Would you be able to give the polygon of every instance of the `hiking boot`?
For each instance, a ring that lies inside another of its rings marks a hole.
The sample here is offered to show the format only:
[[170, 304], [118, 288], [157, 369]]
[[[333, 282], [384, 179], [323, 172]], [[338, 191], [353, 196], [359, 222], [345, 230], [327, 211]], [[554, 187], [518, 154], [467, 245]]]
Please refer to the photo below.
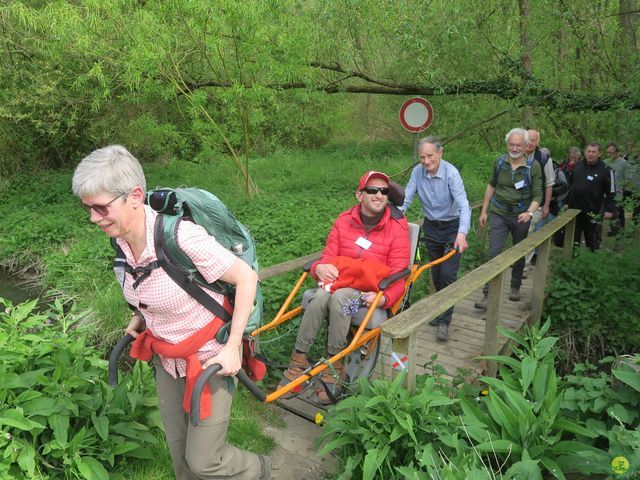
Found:
[[509, 297], [509, 300], [514, 301], [520, 301], [521, 297], [520, 292], [518, 288], [512, 287], [511, 290]]
[[305, 353], [300, 353], [294, 350], [292, 353], [290, 361], [289, 366], [282, 376], [286, 379], [287, 383], [292, 381], [296, 379], [301, 376], [306, 369], [309, 368], [309, 363], [307, 357]]
[[429, 325], [434, 326], [438, 326], [439, 324], [439, 319], [437, 318], [433, 318], [429, 323]]
[[442, 341], [447, 341], [449, 338], [449, 326], [446, 324], [439, 324], [437, 328], [436, 337], [437, 340]]
[[485, 310], [487, 309], [488, 301], [488, 294], [483, 294], [483, 296], [481, 300], [475, 302], [474, 307], [481, 310]]
[[332, 370], [331, 367], [327, 367], [322, 373], [321, 380], [324, 384], [317, 391], [317, 396], [318, 402], [324, 405], [328, 405], [334, 403], [332, 399], [327, 392], [328, 388], [332, 395], [336, 400], [342, 392], [343, 387], [341, 383], [346, 379], [345, 367], [342, 360], [339, 360], [332, 365], [338, 378], [338, 384], [336, 384], [336, 379]]
[[258, 454], [260, 465], [260, 475], [257, 480], [269, 480], [271, 477], [270, 473], [271, 471], [271, 462], [269, 457], [265, 455]]

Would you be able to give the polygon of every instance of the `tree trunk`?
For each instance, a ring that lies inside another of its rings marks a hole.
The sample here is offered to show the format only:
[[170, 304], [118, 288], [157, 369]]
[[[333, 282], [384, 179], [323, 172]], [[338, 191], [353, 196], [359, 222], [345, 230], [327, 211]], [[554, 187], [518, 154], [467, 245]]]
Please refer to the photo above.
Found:
[[[519, 12], [520, 18], [519, 22], [520, 32], [521, 65], [523, 69], [528, 75], [530, 77], [532, 73], [532, 63], [531, 56], [532, 48], [528, 33], [527, 23], [530, 16], [530, 0], [519, 0]], [[525, 128], [533, 128], [535, 119], [533, 112], [529, 106], [523, 112], [523, 123]]]

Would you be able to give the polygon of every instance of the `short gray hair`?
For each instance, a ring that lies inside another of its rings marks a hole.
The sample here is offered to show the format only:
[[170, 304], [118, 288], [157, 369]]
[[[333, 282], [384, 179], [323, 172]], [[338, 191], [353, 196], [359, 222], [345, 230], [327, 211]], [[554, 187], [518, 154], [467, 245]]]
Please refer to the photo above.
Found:
[[75, 196], [82, 197], [107, 193], [115, 195], [127, 194], [137, 187], [141, 187], [144, 193], [146, 189], [146, 182], [141, 164], [127, 149], [119, 145], [111, 145], [95, 150], [81, 160], [75, 170], [72, 181], [72, 189]]
[[530, 138], [529, 134], [527, 130], [522, 128], [514, 128], [509, 131], [505, 137], [505, 142], [507, 143], [509, 142], [509, 138], [513, 135], [522, 135], [524, 139], [525, 143], [525, 146], [529, 144], [530, 142]]
[[417, 146], [417, 150], [419, 151], [421, 147], [427, 144], [432, 144], [437, 151], [440, 151], [442, 148], [442, 142], [434, 136], [428, 136], [420, 140]]
[[581, 151], [579, 147], [575, 146], [571, 146], [568, 150], [568, 155], [575, 154], [581, 155], [582, 152]]

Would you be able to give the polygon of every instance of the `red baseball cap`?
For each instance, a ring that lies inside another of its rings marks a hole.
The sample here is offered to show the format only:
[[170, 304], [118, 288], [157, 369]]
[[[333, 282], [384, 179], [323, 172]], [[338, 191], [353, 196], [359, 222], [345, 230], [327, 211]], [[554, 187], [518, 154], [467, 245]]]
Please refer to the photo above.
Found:
[[389, 183], [389, 177], [385, 174], [381, 172], [373, 171], [368, 171], [360, 179], [358, 187], [358, 191], [360, 191], [365, 188], [365, 187], [370, 180], [377, 178], [381, 179], [388, 183]]

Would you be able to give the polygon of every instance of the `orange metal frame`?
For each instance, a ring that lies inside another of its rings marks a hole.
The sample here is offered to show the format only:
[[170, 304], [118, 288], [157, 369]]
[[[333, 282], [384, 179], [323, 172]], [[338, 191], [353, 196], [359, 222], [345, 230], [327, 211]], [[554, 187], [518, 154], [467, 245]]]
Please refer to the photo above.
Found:
[[[352, 340], [348, 346], [340, 352], [327, 360], [312, 367], [309, 371], [293, 381], [281, 387], [266, 397], [265, 402], [272, 402], [280, 398], [314, 377], [339, 360], [349, 355], [362, 346], [371, 341], [375, 344], [378, 340], [381, 332], [380, 326], [365, 332], [367, 326], [384, 292], [379, 290], [364, 319], [353, 335]], [[302, 307], [298, 306], [288, 310], [293, 300], [308, 276], [308, 272], [303, 272], [285, 301], [272, 321], [253, 331], [250, 336], [257, 337], [260, 333], [270, 330], [295, 317], [302, 312]], [[451, 258], [458, 251], [452, 250], [442, 257], [420, 267], [413, 265], [412, 269], [405, 279], [405, 296], [412, 282], [417, 281], [424, 271]], [[391, 310], [395, 315], [402, 304], [404, 296], [392, 306]]]

